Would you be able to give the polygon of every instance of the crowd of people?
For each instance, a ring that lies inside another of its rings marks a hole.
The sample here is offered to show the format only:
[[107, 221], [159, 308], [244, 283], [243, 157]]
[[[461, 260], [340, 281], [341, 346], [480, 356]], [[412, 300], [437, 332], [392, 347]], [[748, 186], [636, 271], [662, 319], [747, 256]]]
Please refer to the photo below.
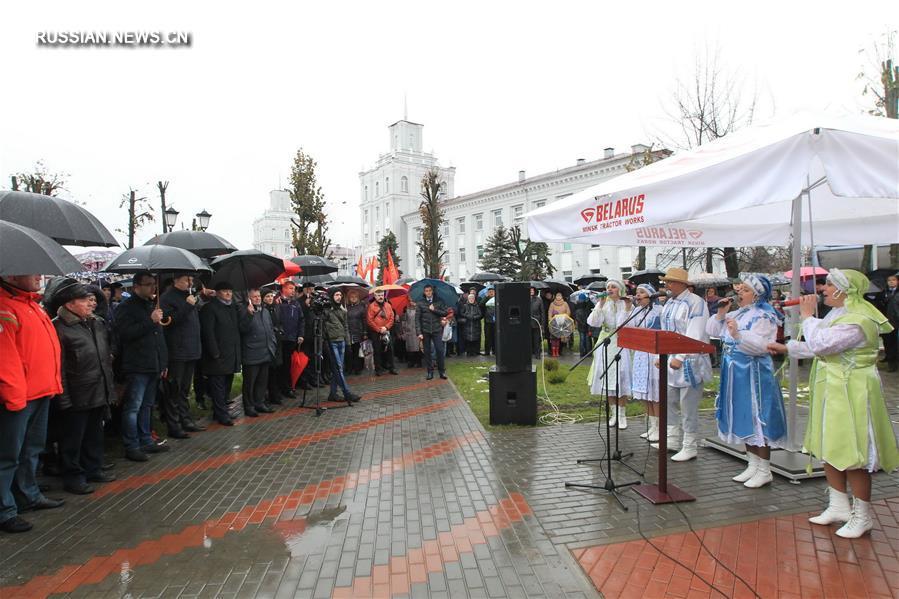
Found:
[[[32, 529], [21, 513], [61, 507], [65, 501], [44, 496], [36, 473], [59, 474], [68, 493], [87, 494], [115, 478], [103, 448], [110, 430], [120, 436], [126, 459], [142, 463], [172, 447], [152, 426], [156, 407], [169, 439], [185, 439], [206, 428], [193, 417], [192, 400], [222, 426], [233, 426], [236, 412], [230, 402], [234, 376], [242, 373], [242, 413], [249, 418], [272, 412], [299, 391], [328, 389], [327, 401], [359, 402], [346, 379], [369, 368], [374, 376], [397, 375], [396, 360], [446, 379], [446, 357], [489, 355], [496, 352], [495, 288], [471, 289], [453, 305], [445, 305], [426, 284], [421, 299], [397, 309], [382, 290], [339, 285], [318, 291], [313, 283], [285, 283], [244, 291], [239, 302], [227, 281], [206, 289], [185, 273], [166, 281], [161, 291], [153, 273], [138, 272], [126, 297], [119, 284], [85, 285], [71, 279], [58, 280], [42, 297], [39, 274], [0, 279], [0, 478], [0, 530], [13, 533]], [[594, 355], [586, 383], [591, 394], [610, 397], [610, 426], [628, 428], [626, 406], [632, 400], [644, 402], [649, 426], [641, 436], [654, 445], [664, 433], [675, 462], [696, 459], [699, 436], [698, 408], [704, 383], [712, 379], [712, 358], [707, 354], [674, 355], [668, 364], [668, 427], [659, 430], [658, 356], [624, 350], [611, 376], [604, 376], [606, 361], [620, 352], [612, 332], [622, 325], [676, 332], [699, 341], [719, 340], [720, 384], [716, 405], [717, 434], [726, 442], [746, 445], [748, 467], [732, 479], [754, 489], [771, 483], [770, 451], [786, 445], [787, 427], [780, 385], [775, 377], [771, 355], [782, 354], [815, 359], [811, 373], [811, 409], [804, 447], [825, 463], [831, 504], [813, 523], [846, 523], [837, 534], [852, 537], [870, 531], [870, 473], [899, 466], [899, 454], [886, 411], [875, 364], [882, 335], [888, 368], [895, 369], [899, 301], [896, 276], [889, 277], [882, 308], [890, 319], [863, 298], [869, 282], [860, 272], [833, 270], [820, 284], [820, 296], [804, 296], [800, 303], [802, 339], [784, 339], [784, 311], [767, 277], [748, 274], [722, 299], [715, 290], [697, 296], [684, 269], [672, 268], [660, 279], [666, 290], [609, 279], [601, 294], [582, 294], [570, 303], [565, 293], [531, 288], [530, 312], [535, 357], [541, 357], [544, 339], [551, 356], [560, 356], [579, 333], [581, 357], [609, 338]], [[295, 369], [298, 354], [311, 358], [300, 374]], [[856, 496], [850, 507], [846, 483]], [[572, 327], [549, 326], [568, 319]]]

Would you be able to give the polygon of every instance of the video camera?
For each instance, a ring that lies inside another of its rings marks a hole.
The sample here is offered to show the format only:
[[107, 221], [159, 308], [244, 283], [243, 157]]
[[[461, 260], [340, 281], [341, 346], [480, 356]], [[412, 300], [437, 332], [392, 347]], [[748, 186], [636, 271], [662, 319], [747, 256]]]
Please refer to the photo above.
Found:
[[332, 306], [332, 300], [325, 291], [318, 291], [312, 295], [310, 306], [313, 313], [319, 315], [323, 314], [326, 310], [330, 310]]

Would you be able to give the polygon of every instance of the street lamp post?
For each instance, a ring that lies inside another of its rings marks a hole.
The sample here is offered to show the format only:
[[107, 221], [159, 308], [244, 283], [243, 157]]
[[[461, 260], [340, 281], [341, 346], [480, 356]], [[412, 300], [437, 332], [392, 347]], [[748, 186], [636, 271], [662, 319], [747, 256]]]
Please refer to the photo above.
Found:
[[210, 220], [212, 215], [204, 209], [204, 210], [196, 214], [196, 218], [197, 228], [201, 231], [206, 231], [209, 225]]
[[164, 215], [164, 233], [173, 231], [178, 218], [179, 212], [172, 207], [170, 207], [165, 210]]

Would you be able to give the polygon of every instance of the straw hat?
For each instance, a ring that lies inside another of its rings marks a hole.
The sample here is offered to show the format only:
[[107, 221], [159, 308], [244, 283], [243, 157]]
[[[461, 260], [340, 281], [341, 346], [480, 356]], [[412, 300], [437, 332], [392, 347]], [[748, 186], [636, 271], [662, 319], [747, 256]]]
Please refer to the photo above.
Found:
[[689, 278], [688, 273], [685, 269], [679, 268], [671, 268], [666, 271], [666, 275], [660, 278], [661, 281], [670, 282], [678, 282], [686, 284], [689, 284]]

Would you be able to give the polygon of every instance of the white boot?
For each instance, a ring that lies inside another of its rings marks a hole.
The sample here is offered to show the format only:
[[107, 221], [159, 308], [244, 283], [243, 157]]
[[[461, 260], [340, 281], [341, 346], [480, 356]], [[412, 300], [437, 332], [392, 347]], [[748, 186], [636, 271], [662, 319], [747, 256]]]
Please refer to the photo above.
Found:
[[873, 520], [871, 514], [870, 503], [854, 497], [851, 517], [846, 524], [836, 531], [837, 536], [845, 538], [859, 538], [868, 532], [873, 529]]
[[653, 416], [649, 416], [649, 428], [645, 434], [644, 438], [651, 442], [657, 442], [659, 437], [658, 422], [658, 417]]
[[685, 433], [681, 450], [671, 458], [673, 461], [682, 462], [696, 458], [698, 454], [698, 440], [696, 434]]
[[[681, 430], [679, 426], [675, 425], [667, 425], [667, 451], [672, 452], [676, 452], [680, 450], [681, 443], [680, 442], [680, 434]], [[659, 447], [658, 443], [652, 443], [651, 445], [654, 449], [658, 449]]]
[[613, 427], [617, 426], [618, 418], [618, 408], [617, 404], [613, 405], [610, 405], [609, 410], [611, 415], [610, 416], [608, 424], [609, 424], [609, 427]]
[[759, 458], [754, 454], [750, 452], [747, 452], [747, 468], [739, 474], [731, 478], [734, 481], [744, 483], [750, 479], [755, 473]]
[[626, 411], [626, 406], [618, 406], [618, 427], [620, 430], [624, 430], [628, 428], [627, 416]]
[[759, 488], [772, 482], [774, 480], [770, 470], [770, 460], [766, 460], [756, 456], [756, 469], [752, 477], [745, 481], [744, 486], [748, 488]]
[[848, 522], [852, 515], [850, 507], [848, 494], [829, 487], [829, 505], [820, 515], [809, 518], [809, 522], [820, 525], [825, 525]]

